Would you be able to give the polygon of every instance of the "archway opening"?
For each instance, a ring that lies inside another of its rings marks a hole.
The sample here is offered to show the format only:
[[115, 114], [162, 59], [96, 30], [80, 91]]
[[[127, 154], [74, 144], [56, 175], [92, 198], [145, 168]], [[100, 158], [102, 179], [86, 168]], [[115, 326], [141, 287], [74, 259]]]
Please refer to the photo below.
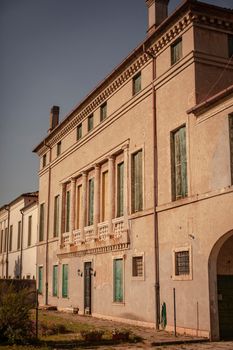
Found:
[[233, 235], [227, 239], [220, 249], [217, 260], [217, 283], [218, 305], [219, 327], [219, 331], [220, 339], [233, 339]]
[[218, 240], [213, 247], [209, 257], [209, 289], [210, 311], [210, 324], [211, 328], [210, 337], [212, 341], [223, 339], [228, 339], [233, 338], [233, 231], [229, 231]]

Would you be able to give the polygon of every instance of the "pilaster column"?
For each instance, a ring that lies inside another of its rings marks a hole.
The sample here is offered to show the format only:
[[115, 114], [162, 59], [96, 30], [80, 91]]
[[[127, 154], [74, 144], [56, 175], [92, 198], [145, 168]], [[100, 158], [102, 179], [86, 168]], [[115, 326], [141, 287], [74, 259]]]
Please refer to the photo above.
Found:
[[86, 226], [86, 222], [87, 204], [87, 174], [88, 173], [84, 172], [82, 174], [82, 210], [80, 226], [81, 232], [81, 239], [84, 240], [85, 240], [85, 238], [84, 227]]
[[98, 234], [98, 224], [100, 220], [100, 166], [101, 165], [97, 164], [95, 166], [95, 176], [94, 195], [94, 234], [97, 238]]
[[71, 188], [70, 193], [71, 197], [70, 208], [70, 243], [74, 242], [73, 241], [73, 233], [75, 226], [75, 206], [76, 188], [76, 180], [75, 178], [71, 178]]
[[128, 227], [128, 214], [129, 210], [128, 205], [129, 207], [128, 194], [129, 193], [128, 188], [129, 184], [128, 177], [129, 171], [128, 173], [129, 160], [128, 162], [129, 157], [128, 152], [128, 145], [126, 145], [123, 147], [124, 155], [124, 228], [127, 229]]
[[115, 171], [115, 158], [112, 156], [111, 155], [108, 159], [108, 171], [109, 175], [108, 190], [108, 207], [109, 205], [108, 212], [108, 231], [109, 235], [111, 235], [113, 230], [112, 227], [112, 219], [114, 218], [115, 214]]
[[65, 208], [66, 190], [66, 184], [62, 183], [64, 184], [61, 184], [60, 197], [60, 204], [61, 202], [60, 209], [60, 245], [64, 244], [63, 243], [63, 234], [65, 230]]

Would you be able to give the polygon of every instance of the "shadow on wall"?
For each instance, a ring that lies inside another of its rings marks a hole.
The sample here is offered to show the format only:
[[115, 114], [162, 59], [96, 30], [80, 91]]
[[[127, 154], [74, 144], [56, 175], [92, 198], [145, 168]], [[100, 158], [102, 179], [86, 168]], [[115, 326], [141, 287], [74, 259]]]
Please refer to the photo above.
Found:
[[20, 259], [18, 255], [17, 260], [15, 260], [14, 274], [14, 278], [20, 278]]

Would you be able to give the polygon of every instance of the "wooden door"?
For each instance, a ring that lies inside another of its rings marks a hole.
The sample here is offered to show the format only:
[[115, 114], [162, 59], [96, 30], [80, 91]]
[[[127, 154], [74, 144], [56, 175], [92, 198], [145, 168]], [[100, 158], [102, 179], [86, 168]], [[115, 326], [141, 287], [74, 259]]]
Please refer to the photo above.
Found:
[[92, 272], [91, 264], [92, 266], [91, 262], [85, 262], [84, 265], [84, 313], [90, 315], [91, 313], [91, 275], [92, 277], [91, 270]]
[[220, 339], [233, 339], [233, 275], [218, 275], [218, 301], [219, 319], [219, 323]]

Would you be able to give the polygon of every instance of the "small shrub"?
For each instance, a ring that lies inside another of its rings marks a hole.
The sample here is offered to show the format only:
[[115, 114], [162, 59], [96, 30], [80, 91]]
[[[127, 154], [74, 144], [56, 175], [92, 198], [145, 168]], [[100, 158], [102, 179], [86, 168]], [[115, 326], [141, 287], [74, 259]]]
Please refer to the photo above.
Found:
[[69, 333], [69, 332], [64, 324], [51, 324], [49, 325], [45, 323], [41, 322], [39, 325], [39, 332], [41, 335], [42, 336], [48, 336], [58, 334], [62, 334]]
[[81, 335], [85, 341], [91, 342], [95, 341], [99, 341], [101, 340], [104, 333], [104, 331], [100, 330], [88, 330], [86, 331], [81, 331]]
[[114, 329], [112, 332], [112, 339], [115, 340], [125, 340], [123, 341], [129, 340], [129, 338], [131, 331], [126, 329]]
[[0, 299], [0, 328], [1, 340], [6, 340], [11, 343], [15, 343], [17, 341], [23, 341], [27, 339], [32, 338], [36, 335], [34, 332], [35, 328], [33, 323], [30, 319], [30, 312], [32, 305], [28, 301], [28, 297], [29, 293], [28, 289], [23, 289], [16, 291], [13, 285], [1, 284]]

